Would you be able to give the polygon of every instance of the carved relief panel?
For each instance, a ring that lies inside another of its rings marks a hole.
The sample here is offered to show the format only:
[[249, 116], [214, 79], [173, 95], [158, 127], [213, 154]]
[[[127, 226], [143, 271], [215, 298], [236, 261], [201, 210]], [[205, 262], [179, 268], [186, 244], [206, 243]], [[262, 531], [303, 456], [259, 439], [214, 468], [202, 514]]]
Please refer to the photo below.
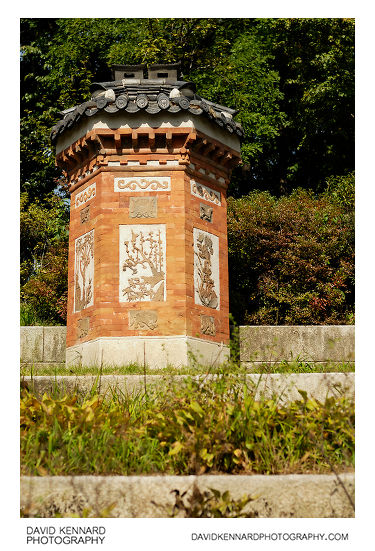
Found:
[[129, 313], [129, 328], [133, 330], [154, 330], [158, 327], [158, 323], [157, 312], [152, 310], [130, 310]]
[[215, 204], [221, 206], [220, 193], [208, 187], [198, 183], [193, 180], [190, 181], [191, 189], [191, 194], [196, 197], [198, 197], [207, 201]]
[[148, 225], [120, 225], [119, 229], [120, 241], [120, 281], [119, 298], [120, 302], [151, 301], [165, 301], [166, 297], [166, 224], [150, 224]]
[[151, 197], [130, 197], [129, 206], [129, 218], [157, 218], [157, 196], [153, 196]]
[[220, 308], [220, 290], [219, 267], [219, 237], [194, 227], [193, 231], [194, 247], [194, 293], [195, 303], [219, 310]]
[[213, 215], [213, 208], [203, 203], [200, 203], [200, 217], [201, 219], [209, 222], [212, 223]]
[[214, 318], [212, 316], [202, 315], [201, 316], [201, 332], [206, 335], [213, 336], [217, 335], [216, 334], [216, 327]]
[[83, 318], [77, 321], [77, 338], [80, 339], [85, 337], [88, 335], [90, 327], [90, 322], [89, 318]]
[[88, 307], [93, 305], [94, 267], [94, 230], [91, 231], [81, 236], [75, 240], [75, 257], [74, 280], [74, 311], [78, 312]]
[[90, 205], [89, 205], [85, 207], [80, 211], [81, 224], [88, 222], [90, 219]]
[[81, 206], [96, 196], [96, 183], [93, 183], [81, 192], [76, 195], [74, 206], [77, 208]]
[[114, 178], [114, 192], [132, 192], [155, 191], [171, 191], [171, 178], [166, 176], [164, 177], [136, 177], [118, 177]]

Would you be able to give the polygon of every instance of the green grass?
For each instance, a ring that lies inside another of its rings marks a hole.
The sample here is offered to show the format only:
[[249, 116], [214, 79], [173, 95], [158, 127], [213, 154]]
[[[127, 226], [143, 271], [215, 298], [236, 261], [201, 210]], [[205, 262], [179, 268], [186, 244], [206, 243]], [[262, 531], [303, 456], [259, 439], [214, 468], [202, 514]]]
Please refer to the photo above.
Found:
[[[175, 368], [172, 365], [162, 369], [154, 369], [137, 364], [131, 364], [113, 367], [104, 365], [102, 366], [77, 366], [67, 368], [64, 363], [56, 366], [52, 365], [43, 367], [35, 367], [27, 365], [21, 365], [21, 376], [28, 376], [40, 375], [51, 376], [64, 376], [99, 375], [145, 375], [143, 374], [154, 375], [183, 374], [192, 375], [207, 372], [207, 368], [198, 366]], [[219, 369], [213, 370], [218, 372]]]
[[177, 368], [171, 366], [161, 369], [156, 369], [143, 366], [139, 364], [130, 364], [116, 367], [106, 366], [92, 366], [90, 367], [80, 366], [66, 368], [65, 364], [53, 365], [43, 367], [21, 364], [21, 376], [35, 376], [33, 375], [54, 376], [107, 375], [142, 375], [146, 373], [148, 375], [197, 375], [205, 373], [220, 373], [225, 372], [237, 374], [244, 373], [307, 373], [354, 372], [355, 368], [353, 363], [349, 362], [333, 363], [316, 363], [299, 360], [298, 359], [290, 362], [282, 361], [276, 364], [270, 363], [265, 363], [261, 364], [256, 367], [246, 368], [242, 366], [237, 362], [229, 362], [225, 365], [208, 367], [195, 363], [191, 366], [184, 366]]
[[253, 388], [247, 387], [242, 378], [223, 372], [219, 377], [198, 382], [191, 379], [182, 387], [170, 385], [161, 392], [156, 390], [129, 396], [117, 394], [103, 399], [94, 394], [84, 398], [76, 394], [57, 399], [45, 395], [41, 401], [23, 388], [21, 395], [21, 471], [23, 475], [134, 474], [169, 474], [236, 473], [242, 474], [265, 473], [269, 474], [344, 471], [354, 468], [354, 404], [345, 396], [327, 399], [324, 404], [309, 398], [302, 391], [300, 400], [287, 404], [279, 403], [278, 398], [255, 401]]
[[284, 360], [276, 364], [266, 363], [260, 365], [255, 369], [250, 370], [255, 373], [328, 373], [335, 372], [346, 373], [355, 371], [355, 366], [354, 362], [342, 362], [336, 363], [332, 362], [316, 363], [297, 359], [289, 362]]

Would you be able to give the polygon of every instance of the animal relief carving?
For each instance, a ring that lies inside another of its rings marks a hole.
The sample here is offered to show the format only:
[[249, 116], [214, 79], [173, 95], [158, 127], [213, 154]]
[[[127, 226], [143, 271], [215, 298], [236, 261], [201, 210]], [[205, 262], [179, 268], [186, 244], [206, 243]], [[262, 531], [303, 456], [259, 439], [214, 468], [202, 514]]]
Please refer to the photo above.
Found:
[[127, 302], [140, 301], [165, 301], [165, 257], [166, 253], [165, 232], [165, 225], [150, 225], [148, 226], [120, 226], [121, 267], [122, 275], [120, 275], [120, 300]]
[[214, 317], [205, 315], [201, 315], [201, 332], [206, 335], [215, 336], [216, 334], [216, 329]]
[[200, 218], [209, 222], [212, 223], [213, 212], [213, 208], [201, 203], [200, 206]]
[[157, 312], [152, 310], [143, 310], [137, 311], [132, 309], [129, 313], [129, 328], [135, 330], [149, 330], [153, 331], [158, 327]]
[[78, 320], [77, 325], [77, 338], [79, 339], [83, 338], [87, 336], [89, 331], [89, 318], [83, 318]]
[[82, 224], [89, 221], [90, 219], [90, 205], [87, 206], [80, 211], [81, 223]]

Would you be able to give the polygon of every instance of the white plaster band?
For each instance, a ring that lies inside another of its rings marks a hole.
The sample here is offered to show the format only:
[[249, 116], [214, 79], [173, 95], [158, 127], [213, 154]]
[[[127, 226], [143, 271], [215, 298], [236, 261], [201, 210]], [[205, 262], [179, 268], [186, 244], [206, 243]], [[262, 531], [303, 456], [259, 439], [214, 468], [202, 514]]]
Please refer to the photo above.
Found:
[[102, 361], [103, 365], [122, 366], [132, 363], [144, 364], [144, 362], [152, 368], [164, 368], [172, 365], [177, 368], [188, 365], [196, 361], [205, 365], [219, 365], [228, 360], [229, 356], [229, 347], [220, 342], [212, 341], [208, 339], [197, 338], [184, 335], [168, 336], [142, 336], [138, 335], [123, 337], [99, 337], [91, 341], [82, 342], [67, 348], [66, 353], [66, 365], [70, 366], [79, 364], [87, 366], [99, 366]]

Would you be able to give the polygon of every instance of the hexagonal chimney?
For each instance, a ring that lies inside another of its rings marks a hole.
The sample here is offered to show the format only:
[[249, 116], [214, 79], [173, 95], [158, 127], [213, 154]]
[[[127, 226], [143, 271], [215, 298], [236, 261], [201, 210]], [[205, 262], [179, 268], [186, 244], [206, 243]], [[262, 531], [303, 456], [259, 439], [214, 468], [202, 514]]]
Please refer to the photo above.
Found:
[[67, 365], [123, 365], [133, 362], [158, 367], [187, 365], [192, 354], [201, 362], [210, 365], [224, 361], [228, 354], [229, 331], [228, 260], [226, 214], [226, 193], [232, 168], [240, 161], [240, 141], [243, 134], [241, 126], [233, 120], [234, 110], [204, 99], [196, 93], [194, 84], [179, 80], [179, 64], [149, 66], [148, 79], [143, 79], [145, 65], [115, 65], [113, 74], [115, 81], [92, 84], [93, 99], [62, 112], [63, 117], [52, 130], [51, 138], [56, 147], [56, 162], [64, 170], [71, 196], [67, 333]]

